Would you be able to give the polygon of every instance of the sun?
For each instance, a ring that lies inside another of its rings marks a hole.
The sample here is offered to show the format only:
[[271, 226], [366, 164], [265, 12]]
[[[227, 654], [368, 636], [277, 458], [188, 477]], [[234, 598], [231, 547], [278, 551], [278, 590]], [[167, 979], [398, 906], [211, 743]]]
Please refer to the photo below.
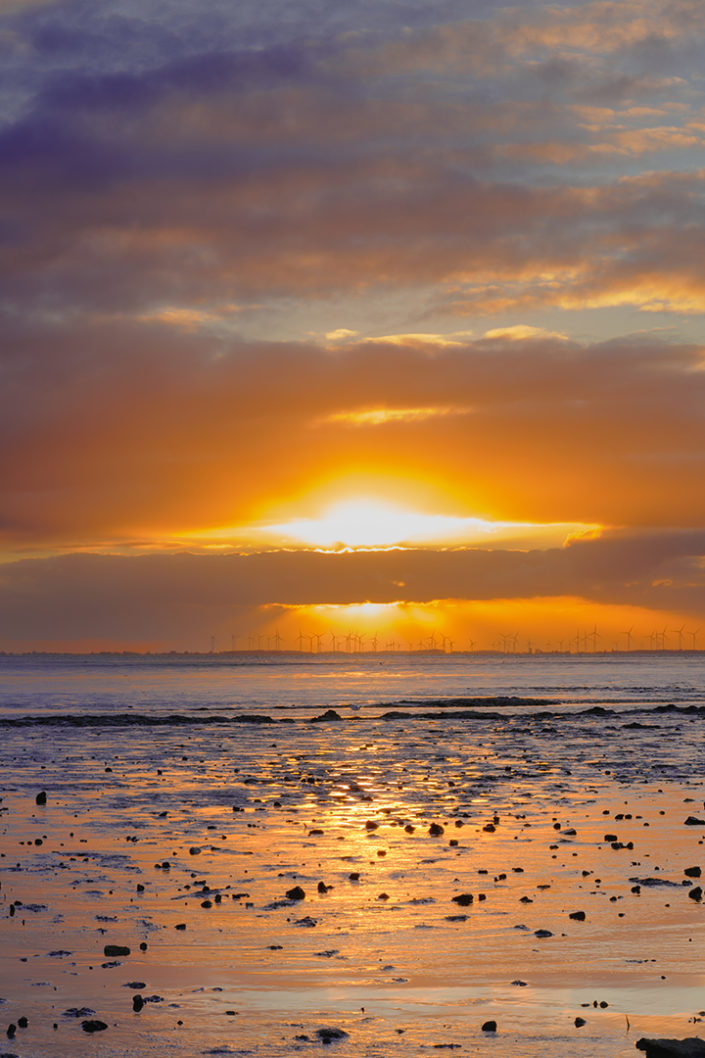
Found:
[[268, 525], [265, 531], [311, 546], [327, 548], [342, 546], [352, 548], [378, 548], [448, 539], [471, 527], [477, 532], [488, 531], [491, 524], [480, 520], [425, 514], [368, 498], [352, 498], [333, 505], [317, 519], [300, 519], [277, 525]]

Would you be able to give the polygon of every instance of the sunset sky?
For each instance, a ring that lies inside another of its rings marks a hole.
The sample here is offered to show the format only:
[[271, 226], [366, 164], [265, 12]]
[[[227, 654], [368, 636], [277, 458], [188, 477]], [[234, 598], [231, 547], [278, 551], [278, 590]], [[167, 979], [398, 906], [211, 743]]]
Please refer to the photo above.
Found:
[[519, 648], [583, 647], [705, 646], [705, 94], [705, 6], [702, 1], [374, 0], [237, 0], [3, 0], [0, 4], [0, 356], [0, 649], [222, 649], [273, 640], [295, 649], [298, 634], [365, 634], [367, 645], [452, 640], [455, 649], [490, 647], [517, 635]]

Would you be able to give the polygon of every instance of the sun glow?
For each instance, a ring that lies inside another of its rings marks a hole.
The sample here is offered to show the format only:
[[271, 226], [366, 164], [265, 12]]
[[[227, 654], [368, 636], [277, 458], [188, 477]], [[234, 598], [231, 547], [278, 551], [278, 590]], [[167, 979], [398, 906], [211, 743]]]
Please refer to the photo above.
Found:
[[314, 546], [326, 548], [340, 546], [356, 548], [381, 547], [458, 538], [467, 534], [484, 536], [494, 533], [500, 524], [473, 518], [462, 518], [440, 515], [433, 515], [407, 510], [394, 505], [368, 499], [351, 499], [336, 504], [318, 519], [302, 519], [264, 527], [266, 532]]

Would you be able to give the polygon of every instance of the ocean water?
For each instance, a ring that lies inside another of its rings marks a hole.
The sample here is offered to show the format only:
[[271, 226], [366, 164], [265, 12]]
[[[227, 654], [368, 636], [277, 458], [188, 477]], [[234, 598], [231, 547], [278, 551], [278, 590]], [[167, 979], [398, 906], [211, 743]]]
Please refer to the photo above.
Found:
[[[270, 1058], [328, 1050], [342, 1058], [417, 1058], [442, 1051], [509, 1058], [627, 1058], [639, 1036], [694, 1036], [705, 1013], [705, 915], [691, 868], [705, 865], [704, 838], [705, 818], [705, 660], [699, 653], [582, 656], [237, 654], [224, 656], [0, 656], [0, 1019], [29, 1018], [7, 1046], [17, 1057], [249, 1055]], [[90, 1036], [81, 1028], [86, 1018], [100, 1018], [107, 1028]], [[106, 956], [106, 943], [130, 947], [127, 957]], [[318, 1031], [332, 1027], [345, 1034], [326, 1044]], [[286, 895], [296, 885], [306, 893], [301, 901]], [[481, 1030], [487, 1020], [497, 1020], [496, 1034]], [[133, 994], [146, 1001], [133, 1011]]]
[[278, 652], [201, 655], [0, 655], [0, 717], [107, 715], [133, 711], [152, 716], [174, 713], [205, 716], [225, 711], [281, 714], [344, 707], [366, 708], [386, 703], [477, 697], [546, 698], [557, 707], [593, 704], [616, 706], [702, 703], [705, 699], [705, 652], [665, 652], [649, 653], [516, 655], [415, 653], [319, 654]]

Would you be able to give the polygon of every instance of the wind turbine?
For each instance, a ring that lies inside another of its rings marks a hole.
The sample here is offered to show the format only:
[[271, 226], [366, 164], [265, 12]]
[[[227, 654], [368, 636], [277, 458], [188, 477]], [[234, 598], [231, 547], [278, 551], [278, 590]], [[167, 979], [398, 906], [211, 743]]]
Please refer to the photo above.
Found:
[[303, 633], [300, 630], [296, 640], [299, 652], [303, 651], [302, 650], [302, 644], [305, 637]]
[[678, 636], [678, 650], [682, 652], [683, 646], [683, 640], [684, 626], [681, 626], [681, 628], [674, 630], [676, 635]]
[[625, 635], [627, 644], [626, 649], [628, 653], [631, 649], [631, 635], [633, 630], [633, 626], [631, 626], [630, 629], [623, 631], [621, 634]]
[[701, 628], [697, 629], [688, 633], [692, 638], [692, 650], [695, 651], [696, 649], [696, 637]]
[[322, 637], [323, 639], [323, 634], [318, 634], [314, 633], [311, 637], [311, 649], [313, 653], [313, 640], [316, 639], [316, 652], [320, 654], [320, 641]]

